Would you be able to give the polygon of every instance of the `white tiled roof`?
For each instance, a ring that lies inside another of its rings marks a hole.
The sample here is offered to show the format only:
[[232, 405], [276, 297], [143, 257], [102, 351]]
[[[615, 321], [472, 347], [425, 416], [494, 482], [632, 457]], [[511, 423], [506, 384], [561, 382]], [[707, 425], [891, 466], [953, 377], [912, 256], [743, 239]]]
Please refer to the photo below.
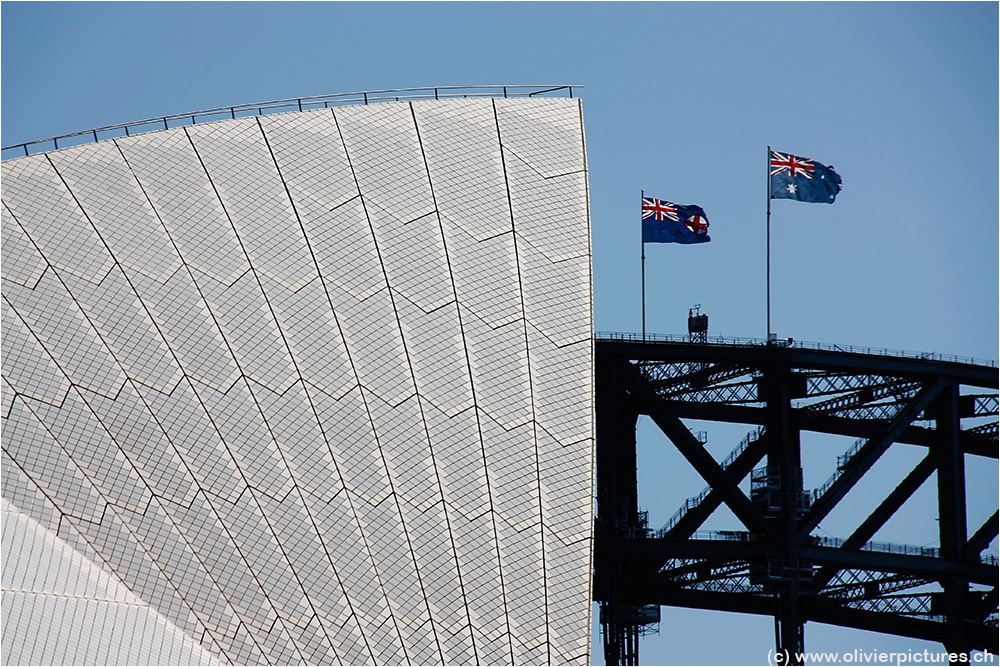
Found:
[[[589, 659], [593, 470], [592, 304], [587, 172], [580, 102], [569, 97], [380, 103], [239, 119], [153, 132], [3, 162], [3, 334], [4, 662], [175, 662], [401, 664], [587, 663]], [[57, 632], [61, 621], [94, 601], [93, 634]], [[43, 583], [53, 564], [81, 579], [57, 590]], [[120, 636], [144, 636], [133, 653], [122, 652]], [[33, 539], [8, 540], [13, 526]], [[36, 603], [32, 611], [19, 602], [28, 592]]]

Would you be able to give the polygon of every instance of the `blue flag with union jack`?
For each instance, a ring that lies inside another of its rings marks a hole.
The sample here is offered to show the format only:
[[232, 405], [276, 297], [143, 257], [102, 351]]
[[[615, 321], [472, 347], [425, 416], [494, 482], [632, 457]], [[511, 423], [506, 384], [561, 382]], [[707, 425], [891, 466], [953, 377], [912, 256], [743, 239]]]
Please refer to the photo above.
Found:
[[841, 188], [841, 178], [834, 170], [832, 166], [827, 166], [808, 158], [804, 158], [771, 150], [769, 159], [770, 181], [770, 198], [787, 198], [805, 202], [824, 203], [833, 203]]
[[708, 234], [709, 223], [704, 211], [701, 207], [694, 205], [680, 205], [663, 200], [642, 197], [642, 243], [680, 243], [687, 244], [707, 242], [711, 240]]

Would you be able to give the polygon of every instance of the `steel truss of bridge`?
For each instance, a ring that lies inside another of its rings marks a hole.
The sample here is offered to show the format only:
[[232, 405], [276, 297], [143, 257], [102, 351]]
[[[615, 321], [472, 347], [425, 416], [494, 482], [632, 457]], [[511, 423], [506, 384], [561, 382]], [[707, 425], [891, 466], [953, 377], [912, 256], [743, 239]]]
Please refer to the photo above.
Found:
[[[998, 373], [996, 367], [972, 363], [800, 348], [786, 344], [744, 345], [598, 338], [595, 342], [597, 505], [593, 599], [599, 602], [606, 664], [638, 664], [638, 637], [659, 619], [659, 605], [773, 615], [777, 650], [785, 653], [787, 665], [803, 650], [803, 627], [811, 621], [942, 642], [947, 652], [966, 655], [973, 650], [998, 651], [998, 571], [996, 559], [982, 554], [999, 533], [997, 511], [981, 526], [967, 526], [966, 455], [997, 460]], [[639, 415], [648, 415], [708, 487], [686, 502], [661, 529], [652, 530], [637, 503], [636, 423]], [[842, 540], [817, 536], [813, 531], [891, 446], [900, 443], [919, 446], [927, 453]], [[872, 542], [877, 532], [929, 477], [936, 476], [937, 512], [939, 547], [928, 548]], [[814, 491], [802, 488], [801, 432], [835, 434], [858, 439], [840, 458], [831, 479]], [[684, 419], [745, 424], [750, 432], [721, 463], [706, 450], [702, 439], [685, 425]], [[724, 504], [742, 525], [731, 531], [705, 531], [702, 523]]]

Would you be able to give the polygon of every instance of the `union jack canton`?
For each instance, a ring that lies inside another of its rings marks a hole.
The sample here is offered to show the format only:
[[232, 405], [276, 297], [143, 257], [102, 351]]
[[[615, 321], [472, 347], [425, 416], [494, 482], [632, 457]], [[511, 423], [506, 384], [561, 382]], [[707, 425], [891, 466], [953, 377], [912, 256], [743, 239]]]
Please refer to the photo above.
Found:
[[707, 233], [709, 224], [704, 211], [701, 207], [693, 205], [680, 205], [664, 200], [642, 197], [642, 243], [652, 242], [667, 243], [667, 242], [688, 244], [707, 242], [711, 240]]
[[787, 198], [805, 202], [826, 203], [833, 203], [841, 188], [841, 178], [834, 170], [832, 166], [828, 167], [814, 160], [771, 150], [769, 160], [769, 171], [770, 195], [772, 199]]

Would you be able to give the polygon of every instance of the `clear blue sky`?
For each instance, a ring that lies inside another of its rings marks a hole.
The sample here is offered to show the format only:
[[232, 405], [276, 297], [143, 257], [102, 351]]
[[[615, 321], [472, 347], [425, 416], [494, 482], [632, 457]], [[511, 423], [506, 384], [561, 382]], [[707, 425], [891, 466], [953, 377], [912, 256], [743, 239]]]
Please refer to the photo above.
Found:
[[[713, 241], [696, 246], [647, 246], [648, 331], [681, 334], [689, 306], [701, 303], [713, 335], [765, 337], [765, 275], [766, 147], [810, 157], [837, 168], [845, 187], [833, 206], [777, 200], [772, 207], [772, 330], [800, 340], [926, 351], [993, 359], [998, 358], [998, 3], [975, 3], [263, 3], [2, 3], [2, 145], [166, 114], [283, 98], [390, 88], [487, 84], [582, 84], [590, 174], [596, 329], [634, 332], [640, 330], [639, 192], [705, 208]], [[664, 609], [660, 635], [643, 641], [643, 663], [760, 663], [773, 642], [770, 618]], [[658, 525], [703, 484], [643, 426], [640, 497]], [[811, 650], [939, 648], [935, 645], [808, 624], [805, 641]], [[878, 539], [934, 545], [936, 525], [919, 527], [920, 502], [933, 502], [933, 489], [924, 489]], [[970, 490], [980, 505], [995, 507], [997, 467], [988, 467]], [[819, 462], [828, 464], [851, 443], [814, 441]], [[710, 446], [724, 456], [742, 433], [710, 433]], [[819, 532], [843, 536], [853, 518], [830, 517]], [[970, 532], [988, 514], [970, 510]], [[890, 464], [904, 467], [911, 452], [903, 451]]]

